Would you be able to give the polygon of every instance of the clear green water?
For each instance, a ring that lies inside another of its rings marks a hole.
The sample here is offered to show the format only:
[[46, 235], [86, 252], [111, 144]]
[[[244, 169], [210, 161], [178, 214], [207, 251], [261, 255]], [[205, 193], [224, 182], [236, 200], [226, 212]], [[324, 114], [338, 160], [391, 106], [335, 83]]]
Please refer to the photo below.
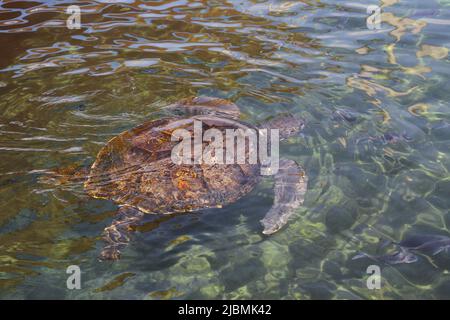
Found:
[[[353, 299], [450, 298], [450, 256], [441, 253], [432, 260], [421, 256], [417, 263], [382, 267], [382, 290], [366, 289], [368, 260], [350, 260], [358, 251], [375, 252], [379, 236], [400, 241], [408, 233], [448, 234], [450, 225], [450, 168], [449, 57], [450, 1], [369, 1], [363, 5], [356, 1], [176, 1], [103, 1], [82, 1], [82, 30], [65, 29], [67, 1], [0, 1], [0, 297], [24, 299], [50, 298], [67, 299], [157, 299], [210, 298]], [[287, 227], [270, 237], [262, 237], [259, 221], [272, 204], [271, 181], [263, 182], [254, 192], [228, 208], [166, 218], [152, 217], [136, 235], [118, 263], [100, 262], [96, 258], [102, 246], [101, 232], [112, 220], [117, 207], [111, 202], [87, 198], [81, 184], [55, 188], [38, 182], [43, 171], [57, 167], [92, 163], [99, 149], [114, 135], [157, 116], [159, 108], [191, 95], [209, 95], [227, 98], [239, 105], [247, 121], [254, 122], [286, 110], [303, 116], [308, 122], [302, 136], [288, 141], [281, 149], [282, 154], [303, 164], [310, 178], [305, 204]], [[366, 5], [382, 5], [382, 30], [366, 29]], [[82, 269], [82, 290], [66, 290], [66, 267], [75, 264]], [[332, 116], [336, 109], [349, 110], [357, 120], [350, 122]], [[382, 140], [383, 134], [408, 136], [394, 144]]]

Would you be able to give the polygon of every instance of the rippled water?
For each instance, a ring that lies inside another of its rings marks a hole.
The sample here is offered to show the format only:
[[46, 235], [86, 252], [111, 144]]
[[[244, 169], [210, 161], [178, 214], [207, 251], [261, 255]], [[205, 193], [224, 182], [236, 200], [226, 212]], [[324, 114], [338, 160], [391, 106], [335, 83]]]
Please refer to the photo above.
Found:
[[[382, 267], [382, 290], [369, 290], [366, 286], [368, 261], [350, 259], [359, 251], [374, 253], [380, 237], [399, 241], [408, 233], [449, 234], [450, 221], [450, 140], [449, 91], [450, 5], [449, 0], [413, 1], [383, 0], [364, 3], [344, 1], [268, 1], [244, 0], [112, 1], [0, 1], [0, 264], [0, 298], [58, 298], [75, 299], [98, 298], [154, 299], [213, 298], [352, 299], [450, 298], [450, 255], [443, 253], [431, 259], [421, 256], [416, 263]], [[81, 184], [53, 186], [39, 182], [44, 172], [53, 168], [92, 164], [98, 151], [110, 138], [149, 119], [155, 119], [163, 106], [192, 95], [207, 95], [230, 99], [242, 109], [242, 119], [253, 123], [282, 112], [298, 113], [308, 121], [301, 137], [291, 139], [281, 147], [282, 154], [303, 164], [310, 178], [304, 206], [287, 227], [270, 237], [262, 236], [259, 221], [272, 204], [271, 180], [264, 181], [249, 195], [227, 208], [171, 217], [150, 217], [117, 263], [100, 262], [96, 259], [102, 246], [101, 233], [113, 218], [117, 208], [112, 202], [88, 198]], [[82, 290], [66, 290], [66, 267], [78, 264], [82, 271]], [[382, 6], [381, 30], [368, 30], [366, 23], [368, 4]], [[81, 30], [66, 29], [67, 7], [74, 4], [81, 6]]]

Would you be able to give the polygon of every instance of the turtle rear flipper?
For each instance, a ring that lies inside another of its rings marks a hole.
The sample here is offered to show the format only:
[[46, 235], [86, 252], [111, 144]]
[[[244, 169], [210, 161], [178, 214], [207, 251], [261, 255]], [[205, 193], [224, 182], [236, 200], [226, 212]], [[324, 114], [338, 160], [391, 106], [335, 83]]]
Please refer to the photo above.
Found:
[[129, 206], [121, 206], [119, 209], [116, 217], [111, 224], [111, 225], [105, 228], [103, 234], [103, 239], [106, 243], [99, 257], [102, 260], [118, 260], [120, 257], [120, 250], [128, 244], [130, 240], [130, 233], [133, 227], [141, 223], [145, 214], [139, 210]]
[[299, 207], [303, 204], [305, 194], [307, 187], [307, 177], [304, 170], [293, 160], [281, 159], [279, 163], [279, 172], [275, 175], [274, 198], [274, 203], [272, 207], [261, 221], [264, 228], [263, 233], [266, 234], [271, 234], [277, 231], [285, 225], [290, 217], [295, 211]]
[[60, 185], [76, 184], [78, 183], [82, 184], [86, 181], [89, 173], [90, 168], [83, 166], [73, 165], [68, 166], [60, 168], [53, 169], [45, 172], [45, 174], [40, 177], [38, 181], [43, 184]]

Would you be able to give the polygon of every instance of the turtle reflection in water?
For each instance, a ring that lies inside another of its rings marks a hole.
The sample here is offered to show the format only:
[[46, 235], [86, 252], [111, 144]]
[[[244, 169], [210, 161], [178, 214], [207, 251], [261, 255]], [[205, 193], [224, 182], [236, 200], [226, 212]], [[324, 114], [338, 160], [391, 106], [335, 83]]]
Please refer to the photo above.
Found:
[[[122, 133], [110, 140], [99, 152], [86, 177], [84, 184], [85, 190], [93, 198], [111, 199], [120, 206], [117, 214], [111, 225], [105, 228], [103, 238], [107, 242], [99, 258], [114, 260], [120, 258], [120, 251], [129, 241], [130, 231], [143, 220], [144, 214], [165, 214], [194, 211], [209, 208], [218, 208], [234, 202], [250, 192], [260, 180], [261, 163], [251, 164], [175, 164], [171, 158], [172, 148], [180, 141], [172, 141], [171, 134], [175, 130], [181, 128], [193, 133], [194, 121], [201, 121], [204, 131], [213, 128], [223, 133], [228, 129], [278, 129], [280, 140], [298, 134], [305, 124], [302, 120], [292, 115], [285, 115], [273, 118], [257, 127], [238, 120], [240, 112], [237, 106], [227, 100], [207, 97], [196, 97], [182, 100], [167, 108], [181, 114], [145, 123]], [[272, 234], [286, 224], [289, 217], [303, 202], [307, 184], [307, 177], [303, 169], [293, 160], [279, 159], [279, 171], [275, 174], [274, 203], [262, 221], [264, 234]], [[67, 175], [59, 180], [71, 180]], [[204, 149], [209, 143], [202, 141]], [[247, 160], [249, 150], [245, 147]]]

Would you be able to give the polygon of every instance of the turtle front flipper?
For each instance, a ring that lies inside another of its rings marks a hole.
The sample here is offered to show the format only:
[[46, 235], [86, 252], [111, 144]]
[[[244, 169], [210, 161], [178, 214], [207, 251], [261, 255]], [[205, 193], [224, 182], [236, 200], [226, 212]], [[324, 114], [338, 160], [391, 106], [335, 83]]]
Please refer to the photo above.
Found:
[[234, 119], [238, 119], [240, 115], [240, 111], [237, 105], [225, 99], [203, 96], [198, 97], [185, 98], [179, 101], [166, 107], [165, 109], [172, 112], [190, 116], [199, 115], [208, 115], [212, 114], [219, 115]]
[[116, 217], [113, 221], [111, 225], [105, 228], [103, 234], [103, 238], [106, 243], [99, 257], [102, 260], [118, 260], [120, 257], [120, 250], [126, 246], [130, 240], [130, 234], [132, 227], [138, 225], [143, 219], [144, 213], [130, 206], [123, 206], [120, 207]]
[[279, 163], [279, 172], [275, 175], [274, 198], [274, 203], [272, 207], [261, 221], [264, 228], [263, 233], [266, 234], [272, 234], [277, 231], [285, 225], [290, 217], [295, 211], [299, 207], [303, 204], [305, 194], [307, 187], [307, 177], [305, 172], [294, 160], [281, 159]]

